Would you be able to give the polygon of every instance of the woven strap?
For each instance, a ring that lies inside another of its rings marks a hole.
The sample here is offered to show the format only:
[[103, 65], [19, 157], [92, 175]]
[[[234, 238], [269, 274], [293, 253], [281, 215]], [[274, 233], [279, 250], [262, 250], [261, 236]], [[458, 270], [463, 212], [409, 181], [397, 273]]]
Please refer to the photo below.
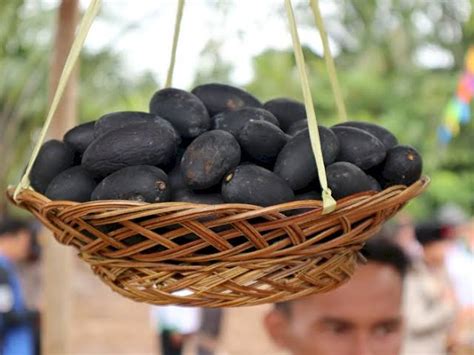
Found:
[[[81, 50], [84, 45], [87, 35], [93, 22], [99, 11], [102, 0], [92, 0], [84, 15], [78, 28], [77, 33], [67, 57], [57, 86], [45, 121], [41, 131], [40, 136], [34, 147], [26, 169], [18, 184], [15, 189], [14, 196], [14, 201], [18, 202], [17, 196], [23, 190], [29, 188], [30, 184], [29, 177], [32, 167], [36, 159], [40, 149], [45, 139], [53, 118], [64, 92], [66, 86], [75, 65], [79, 57]], [[185, 0], [179, 0], [176, 18], [172, 49], [166, 84], [166, 87], [171, 86], [175, 62], [176, 53], [179, 34], [184, 5]]]
[[312, 9], [316, 24], [321, 38], [324, 51], [324, 56], [329, 77], [338, 112], [338, 116], [339, 120], [343, 122], [347, 121], [347, 114], [343, 98], [338, 80], [334, 62], [330, 49], [329, 44], [327, 33], [325, 29], [319, 6], [319, 0], [310, 0], [310, 5]]
[[45, 139], [53, 117], [57, 109], [64, 92], [65, 88], [79, 56], [90, 28], [94, 20], [98, 13], [101, 4], [101, 0], [92, 0], [83, 17], [79, 26], [78, 31], [66, 60], [57, 86], [44, 124], [40, 133], [40, 136], [34, 148], [26, 169], [21, 179], [14, 192], [14, 198], [17, 202], [17, 196], [20, 191], [29, 187], [31, 185], [28, 177], [41, 147]]
[[[295, 57], [300, 77], [306, 110], [308, 117], [308, 125], [313, 153], [315, 157], [319, 179], [322, 189], [323, 213], [331, 212], [336, 208], [336, 203], [327, 184], [327, 180], [322, 153], [317, 121], [306, 71], [304, 58], [298, 35], [296, 23], [292, 7], [291, 0], [285, 0], [285, 4], [289, 21]], [[92, 0], [82, 19], [77, 34], [67, 58], [52, 100], [47, 117], [41, 131], [40, 136], [34, 148], [26, 169], [14, 193], [14, 198], [17, 202], [18, 193], [30, 186], [29, 175], [35, 160], [43, 143], [52, 120], [63, 94], [68, 81], [94, 19], [97, 15], [101, 4], [101, 0]], [[343, 103], [338, 84], [333, 61], [329, 49], [327, 35], [322, 24], [317, 1], [312, 1], [311, 5], [313, 9], [325, 50], [325, 55], [336, 102]], [[166, 83], [166, 87], [171, 87], [178, 41], [185, 0], [179, 0], [177, 10], [171, 55]], [[342, 118], [345, 114], [345, 109], [338, 103], [338, 109]], [[329, 67], [332, 62], [332, 69]]]
[[177, 10], [175, 24], [173, 39], [172, 49], [171, 53], [170, 60], [165, 87], [171, 87], [172, 83], [174, 69], [176, 56], [177, 46], [179, 38], [180, 29], [183, 12], [184, 7], [185, 3], [185, 0], [179, 0]]
[[291, 0], [285, 0], [285, 5], [289, 22], [293, 44], [293, 48], [297, 66], [299, 73], [304, 100], [307, 116], [308, 126], [313, 153], [315, 157], [320, 184], [322, 188], [323, 209], [323, 213], [329, 213], [335, 210], [336, 206], [336, 202], [332, 196], [327, 183], [327, 179], [322, 152], [317, 120], [306, 70], [304, 57], [299, 38], [295, 19], [293, 9], [291, 4]]

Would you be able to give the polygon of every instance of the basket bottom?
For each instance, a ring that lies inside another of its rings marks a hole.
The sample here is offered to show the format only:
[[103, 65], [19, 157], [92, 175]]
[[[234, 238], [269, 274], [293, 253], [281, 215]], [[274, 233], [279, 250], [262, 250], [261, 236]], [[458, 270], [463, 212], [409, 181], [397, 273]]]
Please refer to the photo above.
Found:
[[93, 271], [114, 291], [134, 301], [158, 305], [167, 305], [171, 304], [204, 307], [225, 307], [246, 306], [287, 301], [312, 294], [330, 291], [350, 279], [358, 263], [363, 259], [356, 249], [341, 249], [341, 250], [312, 258], [282, 258], [278, 260], [254, 260], [250, 262], [241, 262], [231, 266], [219, 263], [204, 268], [200, 266], [192, 267], [186, 266], [180, 267], [157, 263], [144, 263], [140, 265], [123, 261], [101, 260], [85, 254], [80, 254], [81, 258], [91, 265]]
[[51, 201], [44, 196], [31, 190], [22, 191], [17, 200], [13, 200], [13, 190], [9, 190], [9, 197], [12, 202], [34, 214], [52, 232], [59, 243], [75, 247], [81, 257], [112, 290], [132, 300], [159, 305], [173, 304], [206, 307], [246, 306], [287, 301], [312, 294], [330, 291], [348, 280], [355, 270], [363, 244], [381, 228], [384, 222], [390, 218], [410, 200], [420, 194], [428, 186], [429, 178], [424, 177], [410, 186], [393, 186], [377, 193], [360, 193], [338, 200], [337, 210], [323, 215], [320, 201], [311, 200], [290, 202], [265, 208], [241, 204], [206, 205], [171, 202], [149, 204], [130, 201], [96, 201], [81, 203], [66, 201]]

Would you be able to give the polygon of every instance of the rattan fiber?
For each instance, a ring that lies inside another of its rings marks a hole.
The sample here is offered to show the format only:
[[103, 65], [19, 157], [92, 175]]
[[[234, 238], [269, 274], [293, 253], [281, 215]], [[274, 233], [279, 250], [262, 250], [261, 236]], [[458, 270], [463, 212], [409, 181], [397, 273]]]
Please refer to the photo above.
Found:
[[[408, 187], [394, 186], [377, 193], [362, 193], [339, 200], [335, 212], [322, 215], [321, 201], [296, 201], [264, 208], [256, 206], [239, 204], [205, 205], [175, 202], [152, 204], [129, 201], [98, 201], [83, 203], [63, 201], [51, 201], [42, 195], [28, 189], [21, 192], [16, 203], [36, 216], [54, 235], [61, 244], [74, 246], [83, 260], [89, 264], [97, 275], [116, 292], [133, 300], [155, 304], [177, 304], [206, 307], [244, 306], [288, 300], [315, 293], [325, 292], [339, 286], [350, 278], [360, 258], [359, 250], [367, 239], [377, 232], [385, 221], [391, 217], [410, 200], [422, 192], [430, 181], [425, 177]], [[8, 193], [12, 201], [12, 189]]]

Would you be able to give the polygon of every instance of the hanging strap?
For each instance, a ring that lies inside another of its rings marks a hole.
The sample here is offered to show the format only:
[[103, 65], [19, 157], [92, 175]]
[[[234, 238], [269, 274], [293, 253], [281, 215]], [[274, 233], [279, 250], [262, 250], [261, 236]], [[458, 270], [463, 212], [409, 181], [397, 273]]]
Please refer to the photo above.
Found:
[[327, 33], [325, 29], [320, 10], [319, 5], [319, 0], [310, 0], [310, 5], [312, 9], [313, 15], [322, 41], [324, 56], [331, 86], [335, 100], [338, 113], [338, 117], [341, 122], [347, 121], [347, 114], [336, 71], [333, 57], [330, 48]]
[[305, 62], [299, 38], [295, 19], [293, 9], [291, 4], [291, 0], [285, 0], [285, 5], [293, 43], [293, 48], [297, 66], [299, 73], [306, 111], [307, 115], [308, 125], [312, 149], [315, 157], [320, 184], [322, 188], [323, 210], [323, 214], [333, 212], [336, 207], [336, 202], [332, 196], [327, 183], [327, 178], [324, 164], [316, 115], [311, 94], [309, 83], [305, 67]]
[[28, 177], [41, 147], [45, 139], [53, 117], [58, 107], [68, 81], [79, 56], [90, 28], [100, 8], [101, 0], [92, 0], [82, 19], [69, 53], [66, 60], [48, 112], [47, 117], [40, 133], [40, 136], [34, 148], [26, 169], [21, 179], [14, 192], [14, 198], [16, 202], [17, 200], [18, 193], [31, 185]]
[[168, 70], [167, 77], [165, 85], [166, 88], [171, 87], [172, 83], [174, 69], [176, 56], [177, 46], [179, 38], [181, 23], [185, 1], [186, 0], [179, 0], [177, 10], [175, 24], [173, 39], [172, 49], [170, 58], [170, 62]]
[[[40, 137], [36, 143], [26, 169], [14, 191], [14, 200], [18, 202], [17, 197], [20, 192], [30, 187], [29, 175], [42, 145], [45, 139], [52, 120], [62, 97], [66, 86], [76, 62], [79, 56], [90, 28], [99, 11], [102, 0], [92, 0], [84, 15], [78, 28], [77, 33], [66, 60], [48, 112], [47, 117], [40, 133]], [[185, 0], [179, 0], [176, 17], [171, 55], [167, 76], [166, 87], [171, 86], [179, 37], [180, 28]]]
[[[322, 153], [317, 121], [308, 81], [303, 54], [298, 35], [296, 23], [291, 3], [291, 0], [285, 0], [285, 4], [288, 17], [298, 71], [300, 76], [306, 111], [308, 116], [308, 123], [313, 153], [315, 157], [318, 173], [319, 180], [322, 188], [323, 208], [323, 213], [328, 213], [334, 210], [336, 206], [336, 202], [331, 195], [331, 191], [328, 187], [326, 173]], [[14, 192], [14, 198], [17, 202], [17, 197], [20, 191], [24, 190], [30, 186], [29, 175], [35, 160], [44, 141], [53, 117], [59, 104], [70, 76], [77, 60], [93, 21], [97, 15], [101, 4], [101, 0], [92, 0], [82, 19], [70, 51], [68, 55], [51, 103], [47, 117], [41, 131], [40, 136], [34, 148], [26, 169], [21, 179]], [[179, 0], [176, 18], [171, 56], [166, 83], [166, 87], [171, 86], [180, 28], [184, 5], [184, 0]], [[327, 38], [325, 31], [321, 31], [321, 26], [320, 33], [324, 43]], [[330, 52], [325, 49], [325, 53], [330, 57]], [[337, 82], [337, 78], [333, 75], [333, 79]]]

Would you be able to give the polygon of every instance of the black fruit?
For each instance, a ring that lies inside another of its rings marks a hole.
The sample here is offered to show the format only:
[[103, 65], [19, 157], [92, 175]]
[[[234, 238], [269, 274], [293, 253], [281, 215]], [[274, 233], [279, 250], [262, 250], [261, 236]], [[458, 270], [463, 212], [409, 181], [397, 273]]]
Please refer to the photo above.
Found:
[[133, 125], [108, 132], [95, 139], [89, 146], [84, 153], [82, 160], [82, 165], [91, 173], [95, 176], [99, 176], [103, 177], [124, 167], [135, 165], [144, 165], [165, 166], [171, 163], [177, 152], [177, 143], [176, 136], [165, 126], [160, 123], [149, 122]]
[[179, 146], [179, 148], [186, 149], [189, 145], [194, 139], [195, 138], [183, 138], [180, 143]]
[[348, 162], [337, 162], [328, 166], [326, 170], [328, 185], [332, 192], [332, 195], [336, 200], [359, 192], [368, 191], [372, 190], [373, 183], [364, 172], [357, 166]]
[[186, 184], [180, 167], [180, 163], [179, 163], [175, 165], [175, 166], [168, 174], [168, 181], [170, 186], [173, 191], [178, 190], [184, 189], [186, 188]]
[[382, 178], [382, 173], [385, 161], [382, 161], [382, 162], [370, 168], [365, 170], [365, 172], [369, 175], [373, 177], [378, 181], [380, 182]]
[[240, 131], [238, 135], [238, 140], [243, 150], [251, 157], [257, 161], [264, 164], [270, 164], [274, 163], [280, 151], [286, 143], [288, 139], [285, 133], [275, 125], [266, 121], [262, 121], [250, 120]]
[[225, 177], [222, 186], [222, 194], [224, 201], [231, 203], [244, 203], [262, 206], [268, 206], [286, 202], [294, 199], [294, 193], [285, 181], [275, 174], [268, 170], [255, 165], [241, 165]]
[[260, 120], [267, 121], [277, 126], [279, 125], [278, 121], [273, 114], [263, 109], [250, 107], [246, 107], [233, 111], [223, 112], [217, 115], [212, 118], [212, 129], [218, 129], [227, 131], [231, 133], [236, 137], [237, 137], [240, 131], [251, 119], [256, 121]]
[[181, 138], [176, 130], [170, 122], [154, 114], [144, 112], [132, 111], [123, 111], [119, 112], [115, 112], [104, 115], [96, 121], [94, 134], [96, 138], [108, 132], [130, 126], [131, 125], [147, 123], [155, 123], [162, 126], [163, 128], [173, 133], [178, 141], [181, 141]]
[[[308, 128], [290, 139], [280, 152], [275, 163], [274, 172], [285, 180], [290, 185], [293, 190], [299, 190], [305, 188], [313, 181], [317, 179], [317, 167], [313, 153]], [[334, 133], [329, 129], [319, 125], [319, 131], [323, 156], [325, 165], [331, 164], [335, 159], [338, 154], [339, 148], [339, 143]]]
[[185, 150], [185, 148], [180, 145], [179, 145], [177, 149], [177, 153], [176, 154], [170, 161], [170, 162], [165, 165], [159, 167], [161, 168], [169, 175], [170, 172], [178, 165], [179, 165]]
[[201, 193], [197, 192], [187, 189], [181, 189], [173, 192], [173, 196], [172, 201], [185, 202], [196, 203], [209, 204], [213, 205], [216, 204], [222, 204], [223, 202], [222, 196], [218, 193]]
[[387, 186], [402, 184], [408, 186], [415, 182], [420, 178], [422, 171], [422, 159], [418, 152], [413, 147], [406, 145], [397, 145], [388, 151], [387, 154], [382, 173], [383, 179], [387, 182]]
[[381, 191], [382, 189], [380, 184], [377, 180], [377, 179], [370, 175], [367, 175], [368, 178], [370, 182], [370, 190], [373, 191]]
[[250, 94], [243, 90], [232, 86], [222, 84], [212, 83], [198, 86], [192, 90], [192, 93], [198, 97], [203, 102], [207, 109], [210, 116], [214, 116], [214, 115], [224, 111], [232, 111], [246, 106], [251, 107], [262, 107], [260, 101]]
[[69, 145], [57, 140], [50, 140], [43, 144], [33, 165], [29, 177], [31, 186], [39, 193], [44, 193], [48, 186], [55, 176], [74, 165], [75, 151]]
[[352, 163], [365, 170], [377, 165], [383, 161], [386, 155], [386, 149], [383, 143], [373, 135], [363, 130], [352, 127], [340, 126], [331, 128], [336, 135], [340, 143], [340, 149], [336, 161], [343, 161]]
[[79, 166], [74, 166], [62, 172], [53, 179], [46, 190], [45, 196], [52, 200], [64, 200], [80, 202], [85, 202], [90, 200], [91, 194], [97, 184], [93, 178], [86, 170]]
[[167, 88], [156, 92], [153, 96], [150, 102], [150, 112], [159, 116], [169, 121], [176, 129], [181, 136], [187, 138], [196, 137], [209, 129], [211, 124], [209, 114], [206, 108], [200, 99], [193, 94], [182, 90], [171, 88]]
[[280, 127], [286, 132], [293, 123], [306, 118], [306, 113], [304, 104], [295, 100], [288, 98], [278, 98], [268, 101], [264, 104], [264, 108], [269, 111], [273, 113], [277, 118], [280, 123]]
[[88, 122], [75, 127], [69, 130], [64, 136], [63, 141], [73, 147], [75, 151], [81, 154], [84, 152], [89, 145], [94, 139], [94, 133], [95, 121], [91, 121], [93, 122]]
[[154, 203], [155, 202], [162, 202], [169, 201], [171, 193], [168, 183], [168, 179], [165, 173], [160, 169], [154, 166], [142, 165], [138, 165], [124, 168], [108, 176], [100, 182], [92, 194], [91, 200], [129, 200]]
[[181, 163], [181, 169], [187, 186], [193, 189], [206, 189], [218, 184], [225, 174], [234, 168], [239, 164], [241, 156], [240, 146], [232, 134], [221, 130], [215, 130], [206, 132], [198, 137], [189, 145], [184, 154]]
[[353, 127], [361, 129], [373, 135], [381, 141], [384, 145], [387, 150], [398, 144], [397, 138], [389, 131], [383, 127], [372, 123], [367, 122], [355, 121], [349, 121], [336, 125], [335, 127], [345, 126], [346, 127]]
[[322, 200], [322, 192], [320, 191], [312, 190], [307, 192], [296, 194], [294, 200]]
[[291, 136], [294, 136], [300, 132], [308, 128], [308, 123], [306, 119], [302, 119], [295, 122], [286, 130], [286, 133]]

